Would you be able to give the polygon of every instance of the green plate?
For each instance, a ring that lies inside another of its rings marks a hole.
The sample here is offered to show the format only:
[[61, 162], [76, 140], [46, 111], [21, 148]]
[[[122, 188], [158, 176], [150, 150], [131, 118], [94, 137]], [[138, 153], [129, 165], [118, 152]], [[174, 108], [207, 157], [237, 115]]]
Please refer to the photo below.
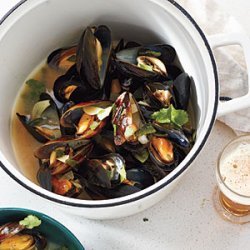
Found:
[[27, 209], [19, 208], [0, 208], [0, 225], [2, 225], [8, 222], [13, 221], [17, 221], [21, 220], [26, 217], [26, 216], [31, 214], [37, 216], [42, 222], [40, 226], [36, 228], [38, 231], [50, 241], [62, 246], [66, 246], [69, 250], [84, 250], [84, 248], [79, 241], [67, 228], [57, 221], [46, 215], [42, 213]]

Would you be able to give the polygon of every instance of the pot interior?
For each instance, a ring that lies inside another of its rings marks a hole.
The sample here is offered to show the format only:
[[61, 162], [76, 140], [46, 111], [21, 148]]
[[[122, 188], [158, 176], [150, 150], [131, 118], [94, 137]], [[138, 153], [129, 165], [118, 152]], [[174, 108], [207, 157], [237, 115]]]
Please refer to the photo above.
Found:
[[15, 159], [11, 142], [10, 127], [11, 110], [20, 87], [34, 69], [38, 65], [55, 49], [73, 44], [77, 42], [84, 28], [89, 25], [106, 24], [112, 29], [113, 39], [123, 39], [137, 41], [144, 44], [155, 43], [168, 43], [175, 48], [182, 66], [187, 73], [193, 78], [192, 97], [196, 119], [197, 133], [197, 141], [191, 152], [176, 171], [181, 169], [203, 142], [212, 119], [216, 100], [214, 73], [210, 57], [204, 42], [196, 28], [180, 10], [167, 0], [147, 1], [143, 0], [131, 1], [122, 1], [110, 0], [105, 2], [98, 0], [76, 0], [72, 1], [64, 0], [27, 0], [12, 13], [0, 26], [0, 49], [1, 55], [0, 66], [1, 70], [0, 115], [1, 122], [0, 131], [0, 149], [3, 163], [8, 165], [8, 168], [16, 169], [21, 175], [21, 171]]

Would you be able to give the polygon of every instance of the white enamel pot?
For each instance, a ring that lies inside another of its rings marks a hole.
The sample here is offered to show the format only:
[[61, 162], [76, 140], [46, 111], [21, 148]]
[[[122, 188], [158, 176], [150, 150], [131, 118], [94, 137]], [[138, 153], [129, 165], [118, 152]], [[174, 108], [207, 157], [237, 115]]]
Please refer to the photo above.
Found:
[[[219, 103], [219, 88], [215, 62], [211, 48], [228, 44], [241, 44], [245, 52], [247, 64], [250, 65], [250, 41], [242, 35], [220, 36], [212, 37], [210, 45], [199, 27], [186, 11], [173, 0], [111, 0], [107, 1], [95, 0], [23, 0], [2, 19], [0, 27], [0, 73], [1, 85], [0, 98], [1, 102], [0, 109], [0, 153], [1, 167], [17, 182], [35, 194], [43, 197], [46, 201], [50, 201], [60, 205], [69, 212], [90, 218], [98, 219], [117, 218], [137, 213], [155, 204], [166, 196], [178, 182], [200, 152], [209, 136], [217, 115], [220, 115], [250, 106], [250, 99], [249, 92], [246, 96], [224, 103]], [[34, 184], [23, 175], [15, 161], [10, 138], [10, 116], [14, 101], [18, 91], [28, 75], [48, 54], [56, 48], [62, 47], [78, 40], [83, 29], [88, 25], [97, 25], [106, 23], [112, 30], [114, 38], [123, 38], [144, 43], [154, 43], [159, 42], [168, 43], [175, 47], [182, 65], [186, 72], [193, 78], [195, 85], [192, 89], [192, 98], [197, 104], [195, 110], [197, 118], [197, 140], [191, 151], [180, 165], [166, 177], [150, 187], [135, 194], [120, 198], [98, 201], [87, 201], [64, 197], [52, 193]]]

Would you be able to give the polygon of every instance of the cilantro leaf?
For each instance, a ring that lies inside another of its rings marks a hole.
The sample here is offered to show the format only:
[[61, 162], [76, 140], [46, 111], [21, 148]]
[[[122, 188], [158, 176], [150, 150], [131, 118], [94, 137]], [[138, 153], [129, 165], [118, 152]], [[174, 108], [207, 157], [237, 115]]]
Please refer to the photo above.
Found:
[[189, 121], [188, 115], [186, 111], [182, 110], [179, 110], [175, 109], [173, 105], [169, 105], [171, 106], [168, 108], [164, 108], [159, 111], [153, 113], [151, 116], [152, 119], [156, 120], [156, 122], [161, 123], [171, 123], [179, 127], [181, 127]]
[[19, 221], [19, 224], [23, 226], [25, 226], [25, 228], [30, 229], [34, 229], [32, 228], [37, 227], [41, 224], [41, 220], [36, 217], [37, 216], [32, 215], [28, 215], [28, 216], [23, 219], [24, 220]]
[[37, 101], [38, 101], [41, 94], [42, 93], [46, 91], [46, 88], [44, 83], [40, 81], [33, 79], [28, 79], [30, 80], [26, 81], [26, 87], [27, 87], [24, 94], [23, 93], [22, 97], [24, 100], [26, 110], [29, 111]]

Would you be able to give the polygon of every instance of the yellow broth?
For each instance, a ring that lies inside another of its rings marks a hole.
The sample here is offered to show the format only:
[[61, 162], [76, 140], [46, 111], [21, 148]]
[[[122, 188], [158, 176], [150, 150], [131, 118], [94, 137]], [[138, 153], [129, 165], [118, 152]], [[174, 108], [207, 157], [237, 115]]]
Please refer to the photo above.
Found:
[[[27, 100], [25, 97], [26, 94], [29, 90], [27, 85], [24, 83], [21, 89], [17, 96], [13, 109], [11, 123], [11, 130], [12, 144], [16, 160], [21, 170], [26, 177], [35, 183], [38, 184], [36, 176], [39, 168], [39, 164], [38, 160], [34, 156], [34, 150], [42, 145], [26, 130], [19, 120], [16, 114], [17, 113], [24, 115], [28, 115], [31, 111], [33, 107]], [[30, 75], [27, 79], [34, 79], [40, 81], [44, 83], [48, 91], [51, 91], [55, 80], [61, 74], [55, 70], [51, 68], [44, 62], [36, 68]]]

